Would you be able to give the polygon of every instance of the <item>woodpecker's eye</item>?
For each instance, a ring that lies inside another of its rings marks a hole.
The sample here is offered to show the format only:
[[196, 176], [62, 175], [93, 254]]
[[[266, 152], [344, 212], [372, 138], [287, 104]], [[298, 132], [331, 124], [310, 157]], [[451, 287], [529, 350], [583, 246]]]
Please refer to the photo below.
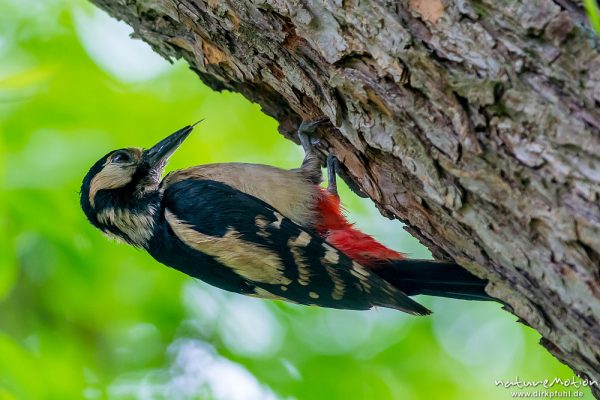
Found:
[[128, 152], [124, 151], [119, 151], [114, 154], [112, 158], [112, 162], [117, 163], [126, 163], [131, 162], [132, 158], [130, 154]]

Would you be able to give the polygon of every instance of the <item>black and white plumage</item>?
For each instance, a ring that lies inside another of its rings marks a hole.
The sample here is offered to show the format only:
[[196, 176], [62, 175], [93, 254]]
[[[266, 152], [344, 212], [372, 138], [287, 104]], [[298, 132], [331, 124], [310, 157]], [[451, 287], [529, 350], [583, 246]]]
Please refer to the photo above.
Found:
[[[144, 249], [159, 262], [228, 291], [264, 298], [285, 300], [301, 304], [344, 309], [368, 309], [374, 306], [388, 307], [417, 315], [425, 315], [431, 312], [413, 300], [400, 287], [412, 294], [423, 293], [401, 280], [402, 273], [384, 279], [382, 274], [360, 264], [330, 244], [312, 228], [313, 211], [308, 205], [314, 185], [300, 170], [283, 170], [268, 166], [238, 163], [205, 165], [171, 173], [161, 181], [161, 173], [168, 159], [193, 129], [188, 125], [147, 150], [132, 148], [114, 150], [96, 162], [82, 182], [81, 205], [90, 222], [108, 236]], [[468, 286], [460, 289], [465, 293], [473, 292], [476, 299], [483, 290], [484, 281], [472, 276], [460, 281]], [[444, 279], [438, 282], [443, 286], [456, 281]], [[391, 265], [382, 272], [390, 271], [395, 267]], [[450, 277], [454, 270], [446, 268]]]
[[358, 309], [367, 309], [377, 305], [417, 314], [426, 314], [427, 310], [374, 274], [356, 263], [311, 232], [302, 228], [260, 200], [235, 190], [224, 184], [216, 181], [187, 179], [165, 188], [161, 206], [161, 216], [158, 221], [153, 238], [148, 242], [147, 250], [157, 260], [213, 285], [230, 291], [267, 298], [288, 300], [296, 303], [335, 308]]

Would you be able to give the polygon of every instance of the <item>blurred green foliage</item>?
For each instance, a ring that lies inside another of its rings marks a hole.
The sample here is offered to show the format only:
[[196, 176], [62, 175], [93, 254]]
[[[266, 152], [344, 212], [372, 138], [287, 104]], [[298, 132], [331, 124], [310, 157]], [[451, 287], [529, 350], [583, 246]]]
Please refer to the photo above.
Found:
[[[156, 263], [144, 252], [108, 241], [87, 223], [77, 204], [80, 180], [94, 161], [114, 147], [151, 145], [167, 134], [202, 117], [208, 117], [174, 157], [170, 169], [214, 161], [249, 161], [295, 168], [303, 158], [300, 149], [276, 133], [276, 123], [238, 94], [211, 92], [182, 62], [166, 63], [139, 42], [127, 39], [127, 28], [81, 0], [0, 0], [0, 373], [0, 399], [131, 399], [135, 398], [212, 399], [509, 399], [511, 390], [495, 387], [494, 380], [519, 378], [526, 380], [573, 376], [537, 344], [540, 336], [519, 324], [498, 305], [421, 298], [436, 313], [430, 318], [416, 318], [386, 309], [361, 312], [327, 310], [252, 299], [219, 291]], [[401, 223], [384, 220], [367, 200], [360, 200], [346, 190], [342, 192], [347, 208], [359, 225], [392, 247], [422, 257], [428, 252], [402, 230]]]
[[597, 35], [600, 35], [600, 9], [597, 0], [583, 0], [583, 4], [589, 20]]

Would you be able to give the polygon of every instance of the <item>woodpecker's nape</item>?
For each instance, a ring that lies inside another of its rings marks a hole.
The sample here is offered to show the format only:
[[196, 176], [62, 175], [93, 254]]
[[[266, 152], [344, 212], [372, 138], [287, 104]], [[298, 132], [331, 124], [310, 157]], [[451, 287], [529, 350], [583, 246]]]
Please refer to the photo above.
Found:
[[299, 169], [287, 170], [265, 165], [237, 163], [209, 164], [171, 172], [161, 181], [162, 172], [169, 158], [190, 134], [195, 124], [184, 127], [148, 149], [128, 148], [112, 151], [95, 163], [84, 178], [81, 193], [81, 206], [91, 223], [108, 236], [144, 249], [159, 262], [225, 290], [258, 297], [333, 308], [362, 310], [377, 306], [393, 308], [416, 315], [425, 315], [431, 312], [407, 296], [423, 294], [466, 299], [489, 300], [484, 290], [485, 282], [453, 263], [406, 259], [404, 254], [389, 249], [348, 222], [341, 209], [335, 178], [340, 163], [332, 155], [328, 156], [329, 179], [327, 188], [321, 188], [321, 163], [308, 135], [319, 123], [305, 123], [298, 132], [307, 155]]

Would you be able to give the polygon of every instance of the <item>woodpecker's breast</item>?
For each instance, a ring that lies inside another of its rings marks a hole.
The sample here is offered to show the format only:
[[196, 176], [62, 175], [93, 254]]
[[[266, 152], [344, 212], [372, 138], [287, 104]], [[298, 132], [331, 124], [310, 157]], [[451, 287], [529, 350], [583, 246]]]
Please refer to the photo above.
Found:
[[173, 172], [164, 179], [162, 186], [167, 187], [181, 181], [188, 179], [211, 180], [221, 182], [235, 189], [264, 201], [286, 217], [303, 227], [311, 227], [318, 217], [316, 205], [320, 192], [319, 187], [311, 183], [298, 171], [282, 169], [266, 165], [241, 163], [222, 163], [218, 164], [209, 164]]

